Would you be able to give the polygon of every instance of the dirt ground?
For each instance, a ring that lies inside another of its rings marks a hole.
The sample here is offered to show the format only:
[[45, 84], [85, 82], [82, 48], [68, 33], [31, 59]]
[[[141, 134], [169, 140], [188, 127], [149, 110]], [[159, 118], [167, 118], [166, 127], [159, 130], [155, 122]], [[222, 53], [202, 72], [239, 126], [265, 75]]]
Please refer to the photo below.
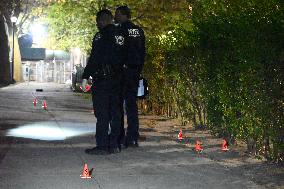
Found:
[[[211, 135], [208, 130], [196, 130], [191, 125], [181, 126], [177, 120], [157, 116], [141, 115], [140, 118], [140, 141], [155, 140], [158, 142], [164, 140], [170, 140], [175, 141], [186, 148], [194, 149], [196, 140], [202, 141], [203, 153], [197, 154], [200, 158], [204, 157], [208, 158], [229, 169], [233, 170], [237, 169], [240, 174], [245, 175], [257, 183], [269, 188], [284, 188], [284, 168], [283, 164], [274, 164], [247, 154], [246, 151], [246, 143], [238, 141], [234, 146], [229, 146], [229, 151], [225, 152], [221, 150], [222, 139]], [[183, 138], [182, 142], [176, 139], [181, 128], [183, 132]]]

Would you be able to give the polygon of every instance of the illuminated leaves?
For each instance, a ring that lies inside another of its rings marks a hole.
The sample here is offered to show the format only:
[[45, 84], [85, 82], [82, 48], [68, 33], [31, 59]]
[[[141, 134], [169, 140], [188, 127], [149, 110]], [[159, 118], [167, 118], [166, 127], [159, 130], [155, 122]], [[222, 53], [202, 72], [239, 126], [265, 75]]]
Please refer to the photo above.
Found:
[[48, 16], [48, 20], [50, 24], [50, 27], [54, 35], [60, 42], [60, 47], [65, 49], [76, 46], [87, 51], [90, 49], [91, 38], [97, 30], [95, 26], [95, 15], [98, 10], [102, 8], [109, 8], [114, 12], [116, 7], [119, 5], [123, 5], [127, 4], [132, 10], [132, 20], [141, 26], [145, 31], [147, 36], [159, 35], [169, 31], [174, 30], [177, 24], [181, 24], [188, 19], [189, 11], [187, 2], [183, 0], [174, 1], [162, 0], [157, 1], [147, 0], [142, 1], [136, 0], [116, 0], [118, 1], [108, 0], [103, 1], [99, 0], [84, 0], [78, 1], [74, 0], [72, 1], [56, 0], [49, 2], [51, 3], [46, 13]]

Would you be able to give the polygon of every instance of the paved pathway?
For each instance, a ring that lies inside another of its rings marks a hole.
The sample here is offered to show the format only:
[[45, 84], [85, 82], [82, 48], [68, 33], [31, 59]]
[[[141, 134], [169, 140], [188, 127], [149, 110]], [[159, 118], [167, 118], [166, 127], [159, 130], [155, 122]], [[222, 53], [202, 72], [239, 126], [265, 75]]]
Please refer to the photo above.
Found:
[[[157, 140], [152, 136], [146, 136], [146, 141], [141, 142], [141, 147], [134, 149], [125, 149], [121, 153], [104, 156], [94, 156], [85, 154], [84, 149], [94, 146], [95, 119], [91, 111], [91, 102], [71, 92], [67, 85], [30, 83], [29, 85], [24, 83], [0, 89], [0, 189], [83, 189], [87, 188], [116, 189], [195, 189], [250, 188], [263, 188], [245, 176], [208, 158], [198, 155], [190, 149], [165, 137], [161, 137]], [[79, 178], [85, 162], [92, 171], [93, 179], [86, 180]], [[47, 103], [47, 111], [43, 110], [40, 103], [33, 107], [34, 94], [40, 102], [45, 99]], [[39, 88], [43, 89], [43, 92], [34, 92]]]

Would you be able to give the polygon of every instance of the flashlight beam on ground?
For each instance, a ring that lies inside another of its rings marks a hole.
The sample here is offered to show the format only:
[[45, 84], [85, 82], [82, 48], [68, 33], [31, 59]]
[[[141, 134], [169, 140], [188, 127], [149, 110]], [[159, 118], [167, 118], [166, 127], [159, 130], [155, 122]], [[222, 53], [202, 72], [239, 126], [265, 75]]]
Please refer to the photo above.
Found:
[[34, 139], [50, 141], [55, 140], [65, 140], [65, 139], [77, 136], [89, 134], [94, 134], [96, 130], [94, 124], [86, 123], [78, 123], [64, 122], [60, 122], [60, 127], [54, 122], [38, 122], [36, 123], [28, 124], [15, 128], [8, 130], [6, 136]]

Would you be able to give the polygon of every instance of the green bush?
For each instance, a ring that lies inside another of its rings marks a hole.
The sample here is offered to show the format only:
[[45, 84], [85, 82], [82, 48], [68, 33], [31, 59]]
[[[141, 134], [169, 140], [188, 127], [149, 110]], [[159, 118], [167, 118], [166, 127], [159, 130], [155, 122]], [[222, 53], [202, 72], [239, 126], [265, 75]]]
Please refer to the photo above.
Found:
[[215, 1], [204, 0], [194, 2], [192, 17], [193, 24], [189, 19], [188, 24], [193, 27], [177, 27], [172, 31], [150, 39], [148, 44], [148, 54], [144, 72], [149, 81], [149, 85], [151, 94], [148, 100], [148, 106], [153, 112], [179, 118], [183, 123], [192, 120], [195, 125], [205, 124], [215, 133], [223, 137], [236, 138], [248, 141], [248, 145], [252, 144], [252, 151], [257, 154], [264, 154], [268, 159], [283, 160], [283, 138], [284, 132], [283, 105], [284, 59], [283, 43], [284, 19], [283, 3], [275, 0], [255, 0], [227, 2], [223, 0]]

